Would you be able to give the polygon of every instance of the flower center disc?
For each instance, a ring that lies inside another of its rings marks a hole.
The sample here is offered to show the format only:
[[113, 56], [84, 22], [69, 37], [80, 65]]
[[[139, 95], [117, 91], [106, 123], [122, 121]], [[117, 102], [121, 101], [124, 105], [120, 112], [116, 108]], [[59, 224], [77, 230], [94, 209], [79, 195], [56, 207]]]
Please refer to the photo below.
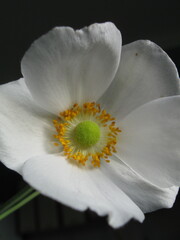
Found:
[[93, 167], [100, 167], [100, 163], [103, 158], [106, 162], [110, 162], [109, 158], [113, 153], [117, 153], [115, 148], [117, 141], [117, 135], [122, 131], [116, 125], [115, 118], [110, 115], [105, 109], [101, 109], [100, 104], [93, 102], [87, 102], [79, 106], [76, 102], [71, 108], [59, 113], [59, 116], [57, 120], [52, 120], [57, 133], [54, 137], [58, 142], [53, 143], [56, 146], [58, 146], [60, 141], [63, 148], [64, 154], [67, 159], [74, 161], [79, 165], [85, 166], [86, 162], [90, 161]]
[[73, 138], [74, 140], [80, 147], [85, 149], [91, 147], [97, 143], [99, 141], [100, 137], [100, 127], [95, 122], [91, 121], [84, 121], [80, 123], [75, 127], [75, 128], [73, 132]]

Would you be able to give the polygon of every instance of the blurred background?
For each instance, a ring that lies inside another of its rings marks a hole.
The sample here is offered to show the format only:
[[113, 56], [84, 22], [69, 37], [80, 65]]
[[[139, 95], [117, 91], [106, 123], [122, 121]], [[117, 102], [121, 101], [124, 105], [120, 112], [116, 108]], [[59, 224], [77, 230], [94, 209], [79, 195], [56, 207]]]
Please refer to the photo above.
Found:
[[[73, 1], [67, 0], [63, 1], [19, 0], [8, 0], [4, 1], [0, 1], [0, 84], [15, 80], [21, 77], [20, 62], [25, 52], [33, 41], [48, 31], [55, 26], [70, 26], [77, 29], [98, 22], [112, 21], [121, 31], [124, 44], [140, 39], [149, 39], [162, 47], [169, 55], [175, 63], [179, 71], [180, 69], [180, 0], [164, 0], [149, 1], [145, 0], [127, 1], [123, 0], [115, 1]], [[73, 210], [45, 197], [40, 196], [4, 220], [0, 222], [0, 240], [50, 240], [88, 239], [121, 240], [176, 240], [180, 239], [180, 198], [178, 196], [175, 204], [172, 209], [165, 209], [152, 213], [146, 214], [146, 218], [143, 224], [132, 221], [120, 229], [114, 230], [108, 226], [105, 218], [100, 218], [94, 213], [89, 211], [82, 213]], [[24, 186], [25, 184], [19, 175], [0, 164], [0, 204], [6, 201]]]

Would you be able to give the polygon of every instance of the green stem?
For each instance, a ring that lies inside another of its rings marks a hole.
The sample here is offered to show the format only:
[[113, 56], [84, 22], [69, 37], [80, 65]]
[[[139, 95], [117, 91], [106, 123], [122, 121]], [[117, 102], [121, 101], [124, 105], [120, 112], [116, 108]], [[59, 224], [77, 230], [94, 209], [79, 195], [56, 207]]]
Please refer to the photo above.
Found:
[[2, 205], [2, 207], [0, 207], [0, 214], [3, 210], [3, 212], [7, 210], [7, 209], [11, 207], [20, 201], [27, 196], [32, 192], [34, 191], [34, 189], [28, 186], [26, 187], [14, 196], [9, 200]]
[[29, 186], [28, 186], [19, 193], [17, 194], [12, 198], [4, 204], [3, 205], [0, 209], [0, 220], [4, 219], [6, 217], [24, 205], [40, 194], [40, 193], [35, 190]]

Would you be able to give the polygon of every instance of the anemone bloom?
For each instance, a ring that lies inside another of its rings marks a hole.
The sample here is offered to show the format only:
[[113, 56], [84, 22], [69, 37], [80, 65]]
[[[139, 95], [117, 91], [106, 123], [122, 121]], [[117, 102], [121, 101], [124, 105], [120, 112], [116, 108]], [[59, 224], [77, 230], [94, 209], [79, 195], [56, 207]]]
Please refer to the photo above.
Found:
[[121, 35], [118, 29], [111, 23], [95, 24], [76, 31], [68, 27], [58, 27], [36, 40], [25, 54], [22, 60], [22, 73], [25, 78], [0, 86], [0, 158], [6, 166], [20, 173], [28, 183], [43, 194], [75, 209], [83, 211], [89, 208], [101, 216], [108, 215], [109, 224], [114, 227], [120, 227], [132, 218], [142, 222], [146, 213], [163, 207], [170, 208], [174, 203], [180, 181], [180, 120], [179, 77], [175, 66], [165, 52], [155, 44], [149, 41], [137, 41], [121, 47]]

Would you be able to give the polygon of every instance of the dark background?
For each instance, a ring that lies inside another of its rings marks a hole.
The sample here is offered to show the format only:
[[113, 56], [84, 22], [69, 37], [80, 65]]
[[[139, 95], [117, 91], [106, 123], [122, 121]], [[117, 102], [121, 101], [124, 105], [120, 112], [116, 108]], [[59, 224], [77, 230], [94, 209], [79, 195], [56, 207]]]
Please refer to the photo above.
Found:
[[[81, 28], [96, 22], [112, 21], [121, 31], [124, 44], [140, 39], [149, 39], [155, 42], [166, 50], [179, 69], [180, 69], [180, 8], [179, 1], [170, 0], [150, 1], [145, 0], [129, 1], [122, 0], [116, 1], [64, 1], [44, 1], [10, 0], [8, 1], [0, 1], [0, 83], [4, 83], [15, 80], [21, 77], [20, 62], [25, 52], [34, 40], [55, 26], [70, 26], [76, 28]], [[10, 219], [0, 222], [0, 240], [1, 238], [1, 224], [9, 225], [9, 232], [12, 229], [14, 236], [21, 236], [21, 239], [80, 239], [103, 239], [142, 240], [176, 240], [180, 239], [180, 234], [179, 230], [180, 226], [180, 198], [178, 198], [173, 208], [166, 210], [160, 210], [154, 213], [147, 214], [146, 219], [143, 224], [132, 221], [122, 228], [117, 230], [111, 229], [103, 218], [100, 218], [91, 212], [81, 213], [72, 210], [44, 197], [40, 197], [18, 211]], [[24, 184], [20, 176], [1, 165], [0, 166], [0, 202], [3, 203], [21, 188]], [[3, 236], [5, 240], [16, 239], [6, 234]]]

